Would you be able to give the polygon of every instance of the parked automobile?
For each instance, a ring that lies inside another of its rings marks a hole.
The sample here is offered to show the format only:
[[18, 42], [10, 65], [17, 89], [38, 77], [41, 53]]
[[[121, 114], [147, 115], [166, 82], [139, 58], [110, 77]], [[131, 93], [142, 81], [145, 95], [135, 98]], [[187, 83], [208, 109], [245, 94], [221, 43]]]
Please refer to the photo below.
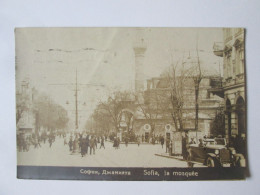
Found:
[[244, 167], [246, 166], [246, 162], [244, 156], [241, 154], [237, 154], [235, 149], [231, 147], [227, 147], [226, 140], [225, 138], [215, 138], [213, 139], [207, 139], [203, 140], [203, 142], [199, 144], [190, 144], [188, 147], [188, 155], [187, 159], [188, 167], [193, 167], [193, 165], [197, 163], [201, 163], [209, 167], [228, 167], [232, 166], [239, 167]]

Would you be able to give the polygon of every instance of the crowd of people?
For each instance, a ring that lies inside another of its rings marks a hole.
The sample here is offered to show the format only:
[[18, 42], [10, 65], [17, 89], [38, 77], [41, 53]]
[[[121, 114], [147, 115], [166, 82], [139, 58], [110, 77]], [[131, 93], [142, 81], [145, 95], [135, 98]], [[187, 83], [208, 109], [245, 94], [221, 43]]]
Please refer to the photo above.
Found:
[[[26, 135], [27, 134], [18, 134], [17, 141], [18, 151], [22, 152], [26, 152], [30, 150], [30, 148], [38, 148], [42, 147], [42, 144], [47, 144], [50, 149], [55, 141], [56, 137], [63, 138], [64, 142], [63, 146], [68, 146], [69, 154], [81, 154], [82, 158], [88, 154], [91, 155], [95, 155], [96, 149], [101, 148], [105, 149], [105, 141], [107, 141], [107, 136], [83, 133], [75, 133], [77, 132], [70, 133], [50, 131], [48, 132], [45, 131], [40, 134], [36, 134], [34, 133]], [[136, 137], [135, 141], [130, 143], [138, 144], [138, 148], [141, 143], [160, 144], [163, 150], [165, 144], [166, 153], [171, 153], [172, 140], [164, 136], [160, 135], [152, 136], [147, 138], [145, 135], [140, 135]], [[129, 143], [129, 139], [126, 135], [122, 138], [116, 136], [110, 139], [111, 143], [112, 141], [114, 149], [120, 149], [120, 143], [124, 143], [127, 148]], [[184, 159], [187, 154], [185, 153], [186, 149], [186, 145], [189, 144], [195, 143], [194, 139], [191, 139], [191, 143], [187, 143], [187, 137], [182, 139], [182, 144], [183, 150], [182, 148]]]
[[91, 135], [76, 133], [74, 134], [70, 134], [69, 140], [67, 143], [67, 139], [65, 136], [64, 141], [64, 145], [68, 145], [69, 147], [69, 152], [70, 150], [71, 154], [75, 154], [79, 152], [83, 158], [89, 152], [90, 155], [94, 155], [97, 148], [98, 148], [98, 144], [100, 144], [100, 149], [103, 148], [105, 149], [105, 140], [107, 139], [106, 136], [101, 136]]
[[100, 144], [99, 148], [102, 149], [101, 148], [105, 149], [105, 142], [107, 138], [106, 136], [98, 136], [93, 134], [89, 135], [81, 133], [68, 133], [64, 132], [48, 131], [44, 131], [44, 132], [36, 134], [37, 133], [19, 133], [17, 136], [17, 148], [19, 152], [28, 152], [31, 148], [37, 149], [42, 147], [43, 145], [47, 144], [50, 149], [57, 138], [63, 139], [63, 145], [68, 148], [70, 154], [78, 154], [80, 153], [82, 157], [89, 153], [90, 155], [95, 154], [96, 149], [98, 148], [98, 144]]
[[32, 146], [34, 148], [39, 148], [44, 144], [48, 142], [50, 148], [51, 147], [52, 147], [53, 142], [55, 141], [55, 137], [56, 137], [55, 133], [51, 132], [51, 133], [44, 132], [40, 135], [35, 133], [29, 134], [21, 133], [17, 135], [17, 141], [18, 151], [23, 152], [28, 152]]

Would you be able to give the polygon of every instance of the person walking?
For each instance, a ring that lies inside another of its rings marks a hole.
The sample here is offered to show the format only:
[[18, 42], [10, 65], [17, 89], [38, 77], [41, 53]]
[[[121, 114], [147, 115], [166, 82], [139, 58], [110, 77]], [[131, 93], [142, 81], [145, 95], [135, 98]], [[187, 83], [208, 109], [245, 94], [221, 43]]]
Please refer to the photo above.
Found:
[[164, 142], [164, 137], [162, 136], [160, 140], [162, 148], [163, 148]]
[[113, 147], [116, 149], [117, 149], [117, 139], [118, 138], [114, 137]]
[[182, 138], [182, 151], [183, 159], [186, 160], [188, 155], [188, 153], [187, 148], [188, 150], [187, 146], [188, 140], [188, 136], [186, 132], [185, 134]]
[[85, 156], [86, 152], [87, 148], [86, 150], [87, 146], [86, 141], [86, 138], [82, 136], [81, 138], [80, 145], [81, 155], [82, 157]]
[[96, 136], [94, 136], [94, 141], [95, 149], [97, 149], [97, 143], [98, 141]]
[[89, 135], [87, 135], [86, 138], [86, 154], [88, 154], [88, 149], [90, 145]]
[[95, 153], [95, 149], [96, 145], [95, 144], [95, 140], [94, 136], [91, 136], [90, 143], [90, 155], [92, 154], [92, 150], [94, 155]]
[[79, 146], [80, 151], [81, 149], [81, 144], [83, 137], [83, 135], [81, 134], [79, 134], [78, 144]]
[[71, 135], [69, 142], [70, 153], [71, 151], [72, 153], [73, 146], [73, 142], [72, 137]]
[[67, 141], [66, 135], [64, 138], [64, 146], [68, 144]]
[[121, 148], [120, 147], [120, 139], [121, 138], [117, 137], [117, 149]]
[[101, 148], [102, 146], [105, 150], [104, 141], [104, 137], [102, 135], [101, 139], [100, 150]]
[[128, 144], [129, 140], [127, 135], [125, 138], [125, 146], [128, 147]]
[[40, 137], [39, 135], [36, 139], [37, 147], [41, 147], [40, 140], [41, 142]]
[[139, 147], [141, 140], [140, 136], [137, 137], [137, 141], [138, 147]]
[[73, 142], [73, 151], [71, 152], [76, 153], [78, 150], [78, 136], [76, 135]]
[[170, 140], [168, 137], [166, 140], [166, 153], [168, 153], [169, 152]]
[[49, 141], [49, 147], [51, 148], [53, 141], [52, 136], [49, 136], [48, 143]]

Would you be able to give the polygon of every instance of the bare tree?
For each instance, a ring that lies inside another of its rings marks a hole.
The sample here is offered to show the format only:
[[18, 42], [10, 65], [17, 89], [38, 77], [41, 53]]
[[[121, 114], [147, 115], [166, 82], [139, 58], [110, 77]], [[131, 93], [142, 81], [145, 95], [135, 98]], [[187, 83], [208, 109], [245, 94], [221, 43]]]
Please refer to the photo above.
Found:
[[198, 36], [197, 39], [196, 49], [197, 59], [197, 66], [195, 68], [196, 72], [195, 70], [195, 75], [193, 76], [195, 91], [195, 125], [196, 135], [197, 137], [198, 126], [198, 122], [199, 106], [198, 98], [199, 96], [199, 90], [201, 81], [203, 77], [202, 74], [200, 60], [198, 50]]
[[183, 116], [184, 112], [185, 96], [186, 94], [185, 87], [187, 84], [189, 78], [190, 80], [191, 71], [190, 69], [186, 69], [182, 60], [181, 64], [179, 61], [173, 62], [173, 59], [170, 67], [167, 72], [163, 75], [163, 78], [166, 78], [168, 84], [168, 88], [166, 96], [167, 97], [169, 102], [170, 102], [169, 111], [174, 124], [176, 130], [181, 131], [184, 129], [184, 121]]
[[115, 92], [110, 95], [109, 96], [106, 102], [100, 102], [100, 105], [101, 103], [103, 109], [105, 109], [111, 118], [112, 120], [113, 125], [117, 133], [120, 129], [120, 123], [122, 119], [122, 110], [125, 106], [125, 101], [128, 99], [129, 93], [125, 92]]
[[155, 131], [155, 127], [156, 121], [162, 113], [160, 103], [159, 92], [156, 90], [148, 90], [141, 94], [143, 95], [142, 99], [144, 99], [144, 102], [140, 101], [140, 93], [138, 94], [136, 94], [136, 103], [139, 109], [147, 121], [151, 128], [151, 134], [153, 135]]
[[133, 114], [129, 112], [124, 112], [125, 120], [127, 127], [127, 132], [129, 133], [131, 129], [130, 127], [133, 126]]
[[33, 107], [36, 114], [37, 124], [38, 128], [43, 127], [49, 130], [62, 129], [66, 127], [69, 120], [67, 112], [61, 105], [57, 104], [51, 100], [48, 96], [45, 96], [40, 94], [34, 101]]
[[92, 130], [94, 126], [95, 128], [96, 126], [96, 132], [99, 133], [103, 134], [108, 135], [111, 127], [111, 119], [110, 115], [106, 110], [102, 108], [102, 104], [99, 104], [96, 108], [91, 116], [91, 120], [88, 120], [86, 126], [87, 128]]

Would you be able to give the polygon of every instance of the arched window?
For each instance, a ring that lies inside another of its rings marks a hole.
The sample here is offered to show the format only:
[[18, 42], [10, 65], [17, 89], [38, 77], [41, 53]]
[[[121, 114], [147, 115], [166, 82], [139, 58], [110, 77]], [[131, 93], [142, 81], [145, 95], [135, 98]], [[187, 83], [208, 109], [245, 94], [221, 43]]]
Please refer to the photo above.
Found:
[[246, 131], [245, 114], [245, 104], [244, 100], [241, 96], [237, 99], [236, 106], [237, 120], [239, 121], [237, 122], [238, 128], [238, 135], [240, 136], [244, 134], [245, 136]]
[[236, 40], [234, 44], [235, 49], [236, 53], [235, 51], [236, 57], [235, 55], [236, 66], [235, 64], [236, 70], [235, 72], [237, 75], [245, 73], [244, 72], [244, 45], [243, 47], [244, 42], [242, 38], [240, 38]]

